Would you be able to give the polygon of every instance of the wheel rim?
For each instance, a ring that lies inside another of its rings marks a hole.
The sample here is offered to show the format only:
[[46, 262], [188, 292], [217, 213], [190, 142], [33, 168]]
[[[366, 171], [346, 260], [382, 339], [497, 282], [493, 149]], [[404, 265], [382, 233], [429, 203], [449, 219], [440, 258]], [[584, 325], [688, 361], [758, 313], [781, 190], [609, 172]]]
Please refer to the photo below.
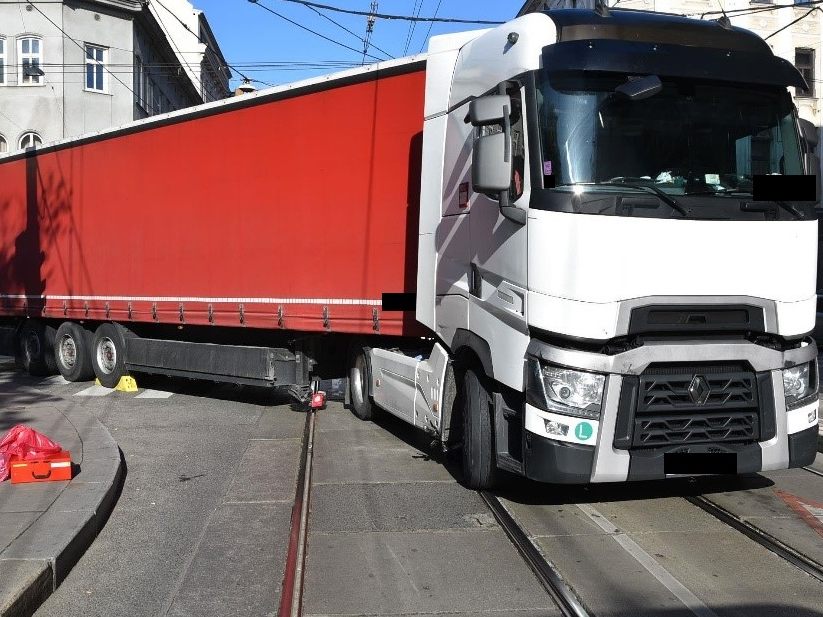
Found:
[[75, 366], [77, 357], [77, 347], [74, 338], [70, 335], [67, 334], [62, 337], [58, 347], [58, 356], [61, 363], [66, 369], [70, 370]]
[[116, 347], [113, 341], [108, 336], [100, 339], [97, 346], [96, 353], [98, 367], [107, 375], [113, 373], [116, 367], [117, 361], [117, 356]]
[[351, 372], [351, 381], [352, 385], [351, 390], [352, 401], [355, 406], [359, 407], [363, 405], [365, 398], [364, 394], [363, 365], [362, 356], [358, 356]]

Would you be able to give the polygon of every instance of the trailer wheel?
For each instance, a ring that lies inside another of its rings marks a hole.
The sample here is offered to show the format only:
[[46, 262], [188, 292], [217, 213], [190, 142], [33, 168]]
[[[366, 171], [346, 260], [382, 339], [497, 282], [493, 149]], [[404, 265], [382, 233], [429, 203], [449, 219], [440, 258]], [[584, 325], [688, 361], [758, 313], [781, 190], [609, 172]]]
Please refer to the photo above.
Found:
[[354, 357], [349, 373], [349, 382], [351, 406], [354, 415], [360, 419], [365, 421], [374, 419], [376, 409], [368, 394], [368, 366], [364, 350], [360, 349]]
[[56, 362], [53, 351], [55, 335], [54, 328], [38, 320], [26, 320], [20, 331], [18, 341], [18, 364], [30, 374], [34, 376], [45, 376], [55, 374], [57, 370]]
[[64, 322], [57, 329], [54, 346], [54, 354], [58, 371], [67, 381], [74, 382], [89, 381], [95, 374], [92, 365], [91, 352], [92, 334], [78, 324], [71, 322]]
[[494, 451], [491, 394], [484, 376], [478, 374], [474, 368], [467, 368], [464, 374], [463, 387], [463, 431], [462, 456], [463, 478], [464, 483], [469, 489], [484, 490], [492, 488], [496, 481], [497, 471]]
[[114, 389], [125, 374], [125, 340], [114, 324], [108, 323], [103, 323], [97, 329], [94, 335], [91, 351], [91, 356], [93, 371], [102, 386]]

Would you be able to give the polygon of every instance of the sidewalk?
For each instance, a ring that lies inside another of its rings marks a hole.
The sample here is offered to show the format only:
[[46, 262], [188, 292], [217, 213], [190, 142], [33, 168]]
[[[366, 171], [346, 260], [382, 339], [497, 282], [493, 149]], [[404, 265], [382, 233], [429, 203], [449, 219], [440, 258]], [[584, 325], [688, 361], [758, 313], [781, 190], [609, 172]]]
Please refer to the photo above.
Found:
[[18, 423], [27, 424], [58, 442], [71, 453], [74, 466], [74, 477], [71, 481], [12, 485], [8, 479], [0, 484], [0, 617], [29, 615], [52, 593], [93, 540], [104, 523], [115, 501], [123, 473], [119, 449], [106, 428], [92, 415], [76, 406], [60, 412], [47, 398], [16, 382], [27, 379], [14, 371], [7, 361], [0, 362], [0, 435]]

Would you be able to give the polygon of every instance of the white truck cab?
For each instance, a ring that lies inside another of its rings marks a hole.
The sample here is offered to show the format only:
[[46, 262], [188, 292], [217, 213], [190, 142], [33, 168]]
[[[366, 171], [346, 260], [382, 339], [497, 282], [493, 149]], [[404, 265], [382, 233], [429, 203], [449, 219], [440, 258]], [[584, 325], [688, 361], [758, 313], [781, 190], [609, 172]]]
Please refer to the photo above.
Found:
[[418, 258], [417, 319], [435, 334], [426, 357], [370, 348], [369, 393], [375, 404], [437, 434], [443, 442], [461, 445], [467, 485], [489, 487], [501, 469], [541, 481], [563, 483], [612, 482], [704, 473], [746, 473], [806, 465], [814, 458], [817, 438], [818, 396], [817, 348], [809, 335], [815, 324], [817, 227], [812, 198], [762, 198], [756, 184], [806, 173], [796, 113], [786, 87], [802, 85], [802, 76], [753, 33], [712, 22], [633, 11], [560, 10], [529, 14], [492, 30], [433, 38], [428, 55]]

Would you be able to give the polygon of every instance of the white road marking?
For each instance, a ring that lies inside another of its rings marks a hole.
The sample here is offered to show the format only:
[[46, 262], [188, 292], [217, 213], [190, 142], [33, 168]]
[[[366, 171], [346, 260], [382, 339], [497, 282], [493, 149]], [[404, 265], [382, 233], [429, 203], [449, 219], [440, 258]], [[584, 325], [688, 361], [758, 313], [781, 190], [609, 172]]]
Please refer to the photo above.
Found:
[[607, 533], [625, 550], [633, 557], [651, 574], [674, 595], [695, 615], [699, 617], [718, 617], [716, 613], [708, 607], [649, 554], [625, 533], [608, 521], [599, 511], [587, 504], [577, 504], [579, 509], [585, 513], [591, 520]]
[[823, 508], [810, 505], [803, 503], [800, 504], [813, 516], [823, 524]]
[[142, 392], [136, 395], [135, 398], [154, 399], [165, 399], [173, 396], [173, 392], [169, 392], [147, 389]]
[[105, 396], [115, 391], [114, 389], [107, 388], [95, 384], [95, 385], [80, 391], [73, 396], [81, 396], [96, 397]]

